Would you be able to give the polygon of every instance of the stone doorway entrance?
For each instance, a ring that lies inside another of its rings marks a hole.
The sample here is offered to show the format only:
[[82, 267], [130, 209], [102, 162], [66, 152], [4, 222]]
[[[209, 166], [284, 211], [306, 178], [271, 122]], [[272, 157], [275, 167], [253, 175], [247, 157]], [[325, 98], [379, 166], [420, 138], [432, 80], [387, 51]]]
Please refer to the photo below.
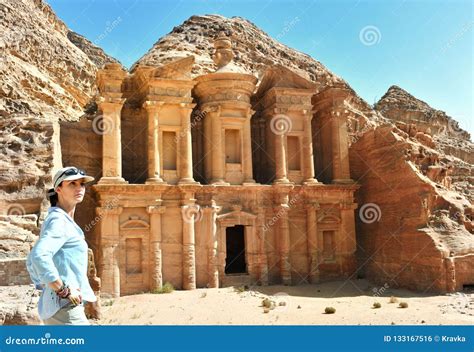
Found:
[[245, 227], [242, 225], [238, 225], [226, 228], [226, 255], [225, 274], [247, 274], [247, 266], [245, 252]]

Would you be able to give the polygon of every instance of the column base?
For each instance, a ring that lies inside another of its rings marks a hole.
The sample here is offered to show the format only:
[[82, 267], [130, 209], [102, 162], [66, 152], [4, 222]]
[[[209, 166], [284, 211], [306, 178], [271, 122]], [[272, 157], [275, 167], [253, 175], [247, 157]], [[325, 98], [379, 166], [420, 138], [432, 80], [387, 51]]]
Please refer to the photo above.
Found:
[[218, 185], [227, 186], [231, 184], [227, 182], [226, 182], [222, 179], [215, 179], [211, 180], [210, 184], [213, 185]]
[[321, 184], [322, 183], [317, 180], [318, 179], [312, 178], [310, 178], [306, 180], [302, 183], [305, 185]]
[[289, 184], [292, 183], [288, 180], [290, 179], [284, 178], [280, 178], [282, 179], [277, 179], [272, 183], [275, 184]]
[[330, 183], [335, 184], [354, 184], [355, 182], [354, 180], [350, 179], [335, 179]]
[[246, 186], [251, 186], [258, 185], [260, 184], [255, 181], [256, 180], [251, 179], [249, 180], [244, 180], [243, 184], [241, 185]]
[[158, 177], [151, 177], [153, 178], [148, 178], [145, 183], [146, 184], [162, 184], [166, 183], [162, 178]]
[[183, 178], [178, 181], [178, 185], [195, 185], [200, 183], [191, 178]]
[[101, 178], [98, 182], [98, 184], [128, 184], [128, 181], [127, 181], [121, 177], [101, 177]]

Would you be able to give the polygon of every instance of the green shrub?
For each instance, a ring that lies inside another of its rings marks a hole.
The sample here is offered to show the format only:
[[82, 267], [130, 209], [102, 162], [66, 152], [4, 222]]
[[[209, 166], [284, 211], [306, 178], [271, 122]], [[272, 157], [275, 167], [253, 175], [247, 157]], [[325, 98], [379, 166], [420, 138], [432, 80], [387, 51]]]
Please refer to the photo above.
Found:
[[378, 309], [376, 308], [381, 308], [381, 303], [377, 302], [374, 302], [373, 304], [373, 308]]
[[275, 302], [271, 300], [268, 298], [264, 298], [262, 301], [262, 306], [267, 309], [274, 309], [275, 307]]
[[325, 313], [328, 314], [334, 314], [336, 311], [337, 310], [333, 307], [326, 307], [325, 309]]
[[174, 291], [174, 288], [172, 284], [168, 282], [167, 282], [160, 288], [154, 289], [152, 292], [153, 294], [157, 294], [170, 293]]
[[408, 308], [408, 303], [406, 302], [400, 302], [399, 305], [400, 308]]

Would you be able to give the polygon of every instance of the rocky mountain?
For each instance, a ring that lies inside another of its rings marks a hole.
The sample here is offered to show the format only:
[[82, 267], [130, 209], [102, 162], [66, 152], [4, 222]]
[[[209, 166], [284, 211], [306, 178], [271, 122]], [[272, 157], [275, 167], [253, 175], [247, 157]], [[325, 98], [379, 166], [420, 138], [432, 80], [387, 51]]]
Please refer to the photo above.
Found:
[[[426, 281], [435, 273], [445, 272], [446, 258], [458, 264], [458, 276], [467, 275], [473, 260], [474, 244], [472, 233], [472, 183], [473, 149], [467, 132], [461, 130], [454, 119], [422, 102], [394, 85], [374, 107], [361, 99], [347, 83], [310, 56], [285, 46], [269, 36], [248, 20], [238, 17], [227, 18], [219, 15], [193, 16], [156, 42], [150, 50], [132, 66], [131, 72], [139, 65], [160, 65], [180, 57], [195, 55], [192, 77], [214, 70], [212, 42], [221, 30], [232, 38], [236, 66], [260, 78], [268, 65], [281, 64], [315, 83], [318, 91], [334, 86], [343, 86], [352, 91], [346, 105], [352, 116], [348, 121], [351, 168], [351, 177], [362, 185], [357, 195], [358, 205], [377, 204], [383, 221], [372, 226], [361, 221], [358, 215], [358, 239], [363, 250], [360, 259], [364, 265], [361, 272], [377, 282], [390, 281], [390, 285], [424, 289], [431, 285]], [[44, 192], [51, 182], [51, 171], [69, 162], [68, 156], [73, 155], [76, 162], [98, 166], [101, 162], [83, 150], [74, 150], [73, 138], [92, 138], [87, 112], [94, 112], [94, 102], [97, 89], [95, 82], [97, 70], [107, 62], [117, 62], [88, 40], [70, 30], [42, 0], [3, 0], [0, 4], [0, 177], [0, 195], [2, 238], [8, 239], [0, 257], [9, 259], [23, 257], [32, 242], [31, 237], [37, 234], [38, 221], [46, 208]], [[431, 286], [440, 291], [449, 284], [444, 275]], [[388, 239], [397, 242], [382, 251], [377, 251]], [[14, 239], [15, 227], [22, 227], [19, 237]], [[100, 136], [94, 135], [93, 140], [100, 144]], [[72, 129], [64, 129], [65, 124], [74, 125]], [[421, 271], [424, 280], [416, 278]], [[387, 234], [397, 234], [392, 240]]]
[[118, 60], [106, 54], [103, 49], [102, 49], [81, 35], [75, 32], [69, 30], [67, 34], [68, 39], [77, 47], [82, 50], [95, 65], [95, 66], [99, 68], [103, 68], [106, 63], [119, 63]]
[[375, 105], [375, 109], [388, 118], [420, 142], [433, 148], [441, 154], [440, 162], [450, 166], [450, 175], [454, 188], [465, 195], [472, 201], [474, 197], [474, 145], [468, 132], [462, 129], [456, 120], [442, 111], [433, 108], [425, 102], [418, 99], [398, 86], [391, 86], [385, 94]]
[[17, 209], [22, 208], [25, 213], [38, 213], [44, 196], [43, 192], [50, 179], [50, 174], [53, 167], [61, 164], [61, 152], [59, 142], [59, 121], [77, 121], [84, 113], [84, 109], [91, 101], [96, 92], [95, 79], [98, 66], [107, 61], [117, 62], [87, 40], [79, 35], [70, 31], [46, 3], [40, 0], [5, 0], [0, 3], [0, 77], [0, 200], [7, 201], [6, 208], [13, 202]]
[[308, 55], [286, 46], [270, 36], [248, 20], [240, 17], [229, 18], [218, 15], [205, 15], [191, 17], [180, 25], [173, 28], [171, 32], [159, 39], [148, 52], [131, 67], [132, 72], [138, 64], [147, 65], [161, 65], [177, 58], [192, 55], [196, 58], [192, 71], [192, 77], [215, 71], [216, 67], [212, 59], [213, 47], [213, 41], [221, 31], [230, 37], [233, 44], [234, 57], [233, 64], [245, 72], [253, 74], [260, 78], [263, 74], [267, 66], [278, 64], [283, 65], [316, 84], [319, 91], [335, 85], [344, 86], [353, 92], [351, 102], [360, 113], [366, 117], [370, 116], [372, 121], [383, 119], [362, 99], [356, 93], [344, 80], [330, 71], [320, 62]]

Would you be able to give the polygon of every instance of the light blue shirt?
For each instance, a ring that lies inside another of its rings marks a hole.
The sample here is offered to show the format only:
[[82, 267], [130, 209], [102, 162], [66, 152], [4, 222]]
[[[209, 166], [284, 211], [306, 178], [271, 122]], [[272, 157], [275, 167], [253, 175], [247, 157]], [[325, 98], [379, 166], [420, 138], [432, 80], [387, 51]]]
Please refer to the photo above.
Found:
[[39, 315], [42, 320], [50, 318], [61, 308], [69, 303], [69, 299], [60, 299], [47, 284], [60, 279], [73, 289], [80, 289], [83, 301], [93, 302], [97, 300], [90, 286], [87, 275], [88, 259], [88, 247], [82, 230], [64, 210], [58, 207], [50, 207], [46, 218], [41, 229], [40, 236], [27, 258], [27, 268], [33, 281], [37, 287], [42, 286], [43, 290], [38, 305]]

